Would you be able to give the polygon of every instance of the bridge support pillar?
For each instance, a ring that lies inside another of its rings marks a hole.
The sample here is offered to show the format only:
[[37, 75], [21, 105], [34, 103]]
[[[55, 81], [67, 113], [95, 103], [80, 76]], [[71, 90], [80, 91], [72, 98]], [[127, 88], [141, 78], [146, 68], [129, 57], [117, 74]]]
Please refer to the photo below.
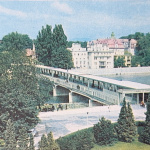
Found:
[[58, 86], [54, 85], [53, 86], [53, 96], [57, 96], [56, 87]]
[[89, 107], [92, 107], [92, 101], [93, 100], [89, 99]]
[[70, 92], [69, 93], [69, 103], [72, 103], [73, 101], [72, 95], [72, 91]]
[[137, 93], [137, 104], [139, 104], [139, 93]]

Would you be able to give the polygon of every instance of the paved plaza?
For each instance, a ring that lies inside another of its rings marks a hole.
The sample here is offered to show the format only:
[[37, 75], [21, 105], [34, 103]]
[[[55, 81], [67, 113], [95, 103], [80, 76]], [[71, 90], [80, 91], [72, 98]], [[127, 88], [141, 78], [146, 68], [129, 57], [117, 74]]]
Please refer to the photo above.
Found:
[[[73, 132], [86, 128], [91, 127], [98, 122], [101, 117], [103, 116], [107, 119], [111, 120], [112, 122], [116, 122], [118, 118], [120, 111], [121, 106], [115, 105], [111, 106], [100, 106], [92, 107], [77, 109], [63, 110], [51, 112], [41, 112], [39, 115], [39, 117], [41, 121], [36, 127], [36, 129], [38, 132], [38, 136], [34, 138], [36, 147], [42, 135], [43, 134], [50, 133], [48, 132], [52, 131], [55, 139], [66, 135]], [[139, 121], [145, 120], [145, 116], [146, 108], [142, 108], [141, 106], [137, 105], [132, 105], [133, 113], [136, 121], [141, 120]]]

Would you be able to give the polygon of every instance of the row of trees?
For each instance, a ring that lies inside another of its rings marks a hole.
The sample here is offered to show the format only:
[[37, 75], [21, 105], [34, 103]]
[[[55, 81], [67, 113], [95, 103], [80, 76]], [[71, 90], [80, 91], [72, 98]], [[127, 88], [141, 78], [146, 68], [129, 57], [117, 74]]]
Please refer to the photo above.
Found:
[[43, 63], [44, 65], [49, 66], [66, 69], [68, 68], [69, 69], [73, 67], [72, 56], [71, 52], [68, 50], [67, 49], [67, 38], [64, 32], [62, 25], [55, 25], [55, 27], [52, 32], [52, 27], [48, 25], [46, 25], [46, 28], [42, 27], [42, 30], [40, 31], [39, 32], [36, 40], [35, 41], [36, 53], [39, 61]]

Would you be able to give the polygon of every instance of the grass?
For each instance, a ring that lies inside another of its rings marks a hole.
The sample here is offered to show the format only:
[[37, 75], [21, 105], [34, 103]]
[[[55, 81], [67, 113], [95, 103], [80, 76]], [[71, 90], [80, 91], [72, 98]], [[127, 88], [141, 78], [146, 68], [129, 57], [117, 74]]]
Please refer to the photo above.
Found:
[[100, 146], [95, 144], [93, 148], [90, 150], [149, 150], [150, 149], [150, 145], [139, 142], [137, 139], [135, 141], [131, 143], [119, 142], [118, 142], [112, 146]]

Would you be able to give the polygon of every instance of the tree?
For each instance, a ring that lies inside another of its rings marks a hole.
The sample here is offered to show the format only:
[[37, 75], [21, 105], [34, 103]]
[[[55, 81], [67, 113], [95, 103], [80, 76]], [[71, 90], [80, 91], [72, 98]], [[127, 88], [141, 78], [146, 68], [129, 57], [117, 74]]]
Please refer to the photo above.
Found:
[[54, 67], [66, 69], [68, 68], [69, 69], [73, 67], [72, 56], [71, 52], [68, 50], [67, 49], [67, 38], [65, 34], [64, 35], [64, 31], [62, 25], [55, 25], [55, 28], [53, 30], [53, 38], [54, 48], [52, 52], [52, 66]]
[[97, 144], [102, 145], [109, 145], [116, 141], [116, 137], [113, 125], [112, 126], [111, 121], [107, 120], [106, 121], [104, 117], [102, 117], [97, 124], [95, 124], [93, 128], [94, 134], [94, 136], [96, 140]]
[[127, 112], [128, 126], [130, 138], [130, 140], [129, 138], [130, 142], [132, 142], [137, 134], [137, 128], [135, 123], [134, 116], [132, 110], [132, 109], [129, 103], [128, 102]]
[[29, 150], [35, 150], [34, 141], [33, 135], [31, 133], [30, 135], [29, 146]]
[[28, 48], [32, 48], [33, 42], [32, 44], [32, 40], [27, 36], [29, 35], [20, 34], [16, 32], [13, 32], [7, 35], [2, 38], [1, 48], [0, 51], [10, 51], [17, 50], [21, 51], [26, 49]]
[[125, 67], [125, 61], [123, 56], [119, 56], [119, 57], [114, 59], [114, 66], [115, 68], [120, 67]]
[[38, 146], [39, 150], [48, 150], [48, 144], [46, 136], [43, 134], [40, 141]]
[[48, 149], [51, 150], [60, 150], [60, 149], [58, 145], [55, 141], [53, 137], [53, 135], [51, 131], [50, 133], [48, 133], [47, 137], [48, 145]]
[[24, 127], [19, 130], [18, 144], [19, 148], [18, 146], [18, 150], [28, 150], [29, 139], [27, 138], [29, 138], [27, 132], [25, 128]]
[[0, 122], [1, 122], [0, 126], [1, 136], [4, 131], [6, 126], [6, 120], [11, 119], [13, 122], [16, 130], [17, 135], [18, 134], [18, 130], [22, 128], [22, 127], [26, 127], [27, 130], [30, 129], [37, 124], [39, 119], [38, 120], [37, 100], [39, 97], [37, 86], [36, 68], [31, 59], [30, 59], [26, 57], [24, 52], [13, 50], [15, 51], [6, 52], [2, 52], [0, 55], [0, 108]]
[[118, 138], [118, 140], [125, 142], [132, 142], [134, 139], [136, 135], [136, 129], [133, 117], [132, 110], [129, 104], [127, 109], [125, 98], [123, 101], [123, 105], [120, 112], [116, 127], [115, 127], [117, 132]]
[[12, 121], [9, 119], [7, 122], [7, 124], [5, 134], [5, 139], [4, 137], [5, 143], [5, 150], [16, 150], [17, 142], [15, 138], [15, 129]]
[[150, 144], [150, 95], [149, 93], [147, 104], [147, 112], [145, 113], [146, 115], [145, 125], [143, 130], [144, 131], [140, 133], [142, 134], [139, 135], [139, 141], [147, 144]]
[[43, 26], [42, 29], [43, 30], [39, 31], [36, 41], [35, 39], [35, 44], [36, 52], [38, 59], [41, 62], [45, 64], [43, 65], [51, 66], [52, 60], [51, 61], [52, 57], [51, 54], [52, 56], [53, 44], [53, 40], [52, 27], [48, 25], [46, 25], [45, 29]]
[[71, 69], [73, 67], [72, 56], [72, 55], [69, 50], [63, 48], [63, 47], [59, 47], [61, 48], [58, 48], [56, 52], [53, 52], [52, 57], [53, 62], [52, 60], [52, 66], [58, 68], [67, 69]]
[[36, 40], [35, 39], [36, 52], [38, 56], [38, 60], [43, 63], [44, 63], [44, 65], [55, 67], [68, 69], [73, 67], [72, 57], [71, 52], [67, 50], [67, 38], [64, 32], [62, 25], [55, 25], [55, 27], [52, 33], [52, 27], [48, 25], [46, 25], [46, 28], [42, 27], [42, 29], [39, 33]]

